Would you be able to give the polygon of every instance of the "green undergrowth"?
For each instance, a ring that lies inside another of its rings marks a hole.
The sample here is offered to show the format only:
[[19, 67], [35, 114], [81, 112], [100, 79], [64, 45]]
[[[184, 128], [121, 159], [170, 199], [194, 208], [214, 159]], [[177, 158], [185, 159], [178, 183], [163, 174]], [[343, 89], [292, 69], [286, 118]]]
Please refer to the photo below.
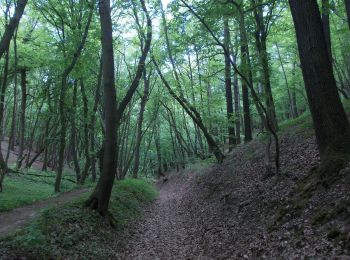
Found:
[[[279, 123], [279, 129], [281, 133], [291, 131], [295, 132], [296, 128], [303, 130], [313, 130], [313, 126], [311, 114], [308, 110], [295, 119], [289, 119]], [[343, 103], [344, 108], [348, 116], [350, 117], [350, 100], [344, 100]], [[311, 134], [314, 134], [314, 131], [310, 131]]]
[[284, 121], [279, 124], [279, 130], [282, 132], [286, 132], [289, 130], [295, 130], [296, 127], [307, 130], [309, 129], [313, 129], [312, 120], [310, 112], [305, 112], [298, 117], [294, 119], [289, 119]]
[[6, 238], [0, 243], [0, 247], [3, 246], [16, 255], [24, 255], [30, 258], [41, 259], [85, 259], [118, 258], [116, 254], [124, 247], [132, 230], [133, 222], [142, 216], [142, 206], [153, 201], [158, 194], [152, 185], [142, 180], [129, 180], [119, 181], [115, 184], [112, 195], [110, 205], [110, 212], [115, 220], [116, 228], [112, 228], [109, 223], [96, 212], [85, 208], [82, 205], [86, 196], [65, 205], [54, 208], [47, 209], [42, 212], [40, 217], [24, 229]]
[[[59, 194], [54, 193], [54, 186], [55, 176], [56, 176], [54, 172], [46, 172], [30, 169], [22, 174], [6, 174], [3, 185], [3, 191], [0, 195], [0, 212], [7, 211], [12, 209], [18, 207], [30, 204], [34, 202], [55, 196]], [[71, 177], [64, 177], [61, 184], [61, 191], [66, 192], [81, 187], [68, 180], [75, 180]]]

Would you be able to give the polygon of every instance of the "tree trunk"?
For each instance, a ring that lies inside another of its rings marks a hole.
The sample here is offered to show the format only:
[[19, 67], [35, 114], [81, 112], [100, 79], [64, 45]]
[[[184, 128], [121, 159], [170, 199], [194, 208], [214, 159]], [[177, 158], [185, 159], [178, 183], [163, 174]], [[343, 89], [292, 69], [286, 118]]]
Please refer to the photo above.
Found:
[[13, 150], [14, 150], [15, 138], [16, 127], [16, 123], [17, 119], [16, 120], [17, 110], [17, 95], [18, 85], [17, 68], [18, 62], [17, 43], [17, 30], [16, 32], [13, 39], [14, 57], [14, 69], [15, 73], [14, 78], [14, 99], [12, 115], [12, 119], [10, 133], [8, 148], [6, 158], [6, 162], [7, 164], [9, 157], [11, 148]]
[[297, 116], [293, 107], [294, 104], [293, 103], [291, 92], [290, 90], [288, 81], [286, 72], [284, 66], [284, 65], [280, 52], [279, 46], [277, 43], [275, 44], [277, 51], [277, 52], [281, 66], [284, 77], [285, 82], [286, 86], [288, 101], [288, 111], [292, 118], [296, 118]]
[[222, 153], [219, 146], [218, 145], [208, 130], [205, 126], [200, 115], [196, 109], [188, 103], [188, 101], [184, 98], [182, 98], [175, 93], [172, 89], [167, 81], [164, 77], [157, 63], [154, 58], [153, 56], [152, 58], [153, 64], [154, 64], [158, 74], [160, 77], [164, 85], [167, 89], [172, 97], [179, 103], [186, 112], [202, 131], [205, 138], [206, 138], [210, 152], [212, 152], [215, 156], [218, 162], [218, 163], [222, 163], [225, 157]]
[[110, 198], [113, 186], [117, 164], [117, 110], [115, 85], [114, 64], [113, 37], [110, 3], [110, 0], [99, 0], [99, 10], [101, 26], [102, 58], [102, 63], [104, 94], [105, 129], [103, 164], [102, 172], [94, 191], [86, 202], [85, 205], [90, 207], [98, 211], [103, 216], [107, 216]]
[[316, 0], [303, 1], [295, 0], [289, 0], [296, 31], [298, 45], [304, 80], [309, 104], [314, 126], [318, 147], [320, 154], [322, 163], [326, 163], [336, 158], [340, 159], [344, 156], [349, 157], [350, 145], [350, 127], [343, 107], [341, 103], [333, 73], [332, 64], [328, 56], [327, 45], [323, 29], [321, 17]]
[[[1, 86], [0, 107], [0, 129], [1, 129], [0, 133], [0, 137], [2, 138], [4, 133], [4, 107], [5, 99], [7, 84], [8, 77], [9, 61], [9, 50], [6, 51], [3, 77]], [[3, 140], [0, 140], [0, 187], [2, 187], [2, 183], [4, 176], [2, 176], [2, 174], [4, 175], [7, 168], [7, 165], [5, 161], [2, 153], [1, 142]]]
[[[39, 116], [41, 115], [41, 111], [43, 106], [45, 102], [45, 101], [44, 97], [43, 99], [38, 110], [38, 112], [35, 116], [35, 121], [33, 126], [31, 130], [30, 137], [30, 141], [28, 147], [29, 152], [28, 153], [25, 166], [27, 168], [31, 167], [32, 163], [34, 163], [35, 162], [29, 163], [33, 160], [30, 159], [31, 153], [33, 149], [33, 146], [35, 138], [35, 134], [37, 130], [37, 126], [39, 121]], [[42, 144], [41, 145], [42, 147]]]
[[27, 98], [27, 88], [26, 69], [24, 68], [22, 69], [21, 70], [21, 110], [20, 114], [19, 131], [19, 153], [17, 159], [17, 164], [16, 169], [20, 169], [25, 155], [24, 154], [25, 133], [25, 121]]
[[[236, 143], [239, 144], [241, 143], [241, 123], [240, 116], [241, 118], [240, 108], [241, 110], [240, 103], [240, 97], [238, 81], [238, 75], [236, 72], [234, 75], [234, 81], [233, 85], [234, 89], [234, 96], [235, 114], [235, 119], [236, 137]], [[236, 52], [234, 57], [235, 63], [236, 61]]]
[[4, 34], [2, 36], [0, 43], [0, 59], [1, 59], [3, 55], [9, 47], [10, 43], [11, 40], [15, 32], [15, 31], [19, 24], [20, 20], [22, 16], [27, 3], [27, 0], [19, 0], [16, 5], [14, 14], [9, 23], [6, 27]]
[[[242, 88], [242, 94], [243, 110], [244, 132], [244, 142], [246, 143], [252, 140], [252, 136], [251, 117], [250, 109], [249, 92], [248, 87], [244, 79], [241, 80]], [[248, 78], [252, 78], [248, 75], [251, 75], [250, 60], [249, 53], [246, 30], [245, 25], [244, 15], [242, 13], [240, 16], [240, 27], [241, 49], [241, 67], [242, 73]]]
[[[231, 73], [230, 54], [232, 53], [228, 52], [230, 53], [225, 53], [225, 79], [226, 101], [226, 108], [228, 124], [228, 132], [229, 146], [229, 150], [230, 152], [235, 144], [236, 144], [235, 135], [234, 121], [233, 114], [233, 106], [232, 85]], [[224, 44], [226, 49], [230, 51], [230, 40], [229, 23], [227, 18], [225, 18], [224, 21]]]
[[346, 9], [347, 17], [349, 28], [350, 30], [350, 0], [344, 0]]
[[93, 12], [93, 7], [89, 12], [88, 20], [86, 25], [84, 31], [81, 41], [75, 52], [69, 65], [65, 69], [62, 75], [61, 80], [61, 86], [59, 102], [59, 117], [61, 125], [61, 131], [59, 141], [60, 142], [59, 147], [59, 154], [58, 169], [56, 177], [55, 186], [55, 192], [60, 192], [60, 186], [63, 172], [64, 162], [64, 155], [66, 143], [66, 130], [67, 122], [65, 116], [65, 103], [67, 86], [68, 82], [67, 82], [69, 74], [71, 73], [75, 66], [81, 54], [87, 39], [88, 33], [90, 26], [92, 18]]
[[95, 182], [96, 180], [96, 162], [95, 141], [95, 135], [96, 115], [101, 98], [101, 94], [102, 72], [102, 59], [100, 60], [100, 64], [99, 71], [97, 81], [97, 87], [95, 92], [94, 105], [92, 112], [90, 124], [90, 141], [91, 161], [92, 181]]
[[267, 27], [265, 24], [265, 19], [264, 14], [263, 5], [260, 5], [262, 0], [253, 0], [256, 6], [254, 10], [254, 14], [256, 25], [255, 37], [255, 41], [259, 56], [259, 59], [262, 67], [262, 71], [264, 90], [265, 103], [272, 125], [274, 131], [278, 131], [278, 126], [274, 102], [272, 93], [270, 75], [270, 69], [268, 57], [267, 46]]
[[134, 162], [133, 173], [133, 177], [136, 178], [138, 177], [139, 166], [140, 160], [140, 152], [142, 137], [142, 127], [144, 115], [145, 110], [147, 101], [148, 101], [149, 91], [149, 84], [150, 86], [149, 78], [146, 73], [146, 69], [145, 68], [143, 76], [144, 84], [144, 91], [143, 95], [141, 99], [140, 110], [137, 125], [136, 147]]
[[84, 124], [84, 143], [85, 163], [84, 168], [81, 177], [80, 184], [84, 184], [86, 179], [88, 176], [89, 171], [91, 163], [90, 153], [89, 148], [89, 132], [88, 113], [88, 100], [86, 95], [85, 88], [83, 80], [81, 80], [80, 84], [83, 102], [83, 106]]
[[156, 132], [154, 136], [156, 150], [157, 156], [157, 177], [158, 179], [165, 176], [163, 172], [162, 165], [162, 157], [160, 143], [160, 127], [159, 122], [157, 125]]
[[73, 99], [72, 103], [71, 122], [71, 142], [70, 142], [72, 157], [73, 157], [74, 171], [75, 169], [77, 183], [79, 183], [81, 179], [81, 172], [78, 158], [77, 149], [76, 124], [76, 117], [77, 97], [77, 92], [78, 84], [77, 79], [74, 83], [73, 88]]
[[332, 56], [331, 39], [330, 20], [330, 6], [329, 0], [322, 0], [322, 19], [323, 29], [325, 37], [327, 48], [328, 53], [330, 61], [332, 62], [333, 60]]

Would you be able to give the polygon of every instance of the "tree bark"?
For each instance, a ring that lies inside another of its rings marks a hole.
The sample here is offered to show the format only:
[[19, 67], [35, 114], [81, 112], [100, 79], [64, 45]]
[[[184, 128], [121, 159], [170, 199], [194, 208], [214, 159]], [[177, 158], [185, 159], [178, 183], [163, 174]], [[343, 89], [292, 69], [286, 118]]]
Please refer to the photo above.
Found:
[[[235, 113], [235, 117], [236, 143], [239, 144], [241, 143], [241, 119], [240, 121], [241, 115], [240, 94], [239, 90], [238, 79], [238, 75], [235, 71], [234, 78], [233, 86], [234, 92], [234, 101]], [[236, 54], [235, 52], [234, 61], [235, 63], [236, 61]]]
[[[231, 70], [230, 57], [231, 53], [229, 52], [225, 54], [225, 77], [226, 103], [226, 107], [228, 126], [229, 151], [231, 151], [233, 147], [236, 143], [235, 136], [235, 132], [233, 114], [233, 104], [232, 87]], [[227, 18], [225, 18], [224, 21], [224, 44], [226, 49], [230, 51], [230, 41], [229, 22]]]
[[346, 9], [347, 17], [349, 28], [350, 30], [350, 0], [344, 0]]
[[70, 143], [72, 156], [73, 158], [74, 170], [76, 174], [76, 178], [78, 184], [79, 183], [81, 178], [81, 173], [78, 156], [77, 150], [77, 138], [76, 133], [77, 129], [76, 124], [76, 116], [77, 98], [77, 94], [78, 82], [79, 81], [75, 80], [73, 86], [73, 96], [72, 107], [71, 118], [72, 116], [71, 123], [71, 141]]
[[322, 163], [325, 163], [337, 157], [349, 156], [350, 148], [350, 126], [338, 93], [331, 62], [328, 55], [327, 45], [323, 29], [322, 21], [317, 2], [316, 0], [303, 1], [295, 0], [289, 0], [296, 31], [298, 46], [305, 85], [310, 109], [313, 121], [318, 147], [320, 154]]
[[14, 57], [14, 69], [15, 73], [14, 78], [14, 99], [12, 115], [12, 119], [10, 133], [8, 148], [6, 158], [6, 162], [7, 164], [9, 157], [11, 148], [13, 151], [16, 137], [16, 124], [17, 118], [16, 120], [17, 114], [17, 99], [18, 83], [17, 70], [18, 62], [17, 43], [17, 30], [16, 32], [13, 39]]
[[[251, 80], [251, 69], [250, 64], [249, 49], [246, 30], [245, 26], [245, 22], [244, 15], [240, 14], [240, 23], [241, 53], [241, 68], [242, 72], [245, 76]], [[244, 142], [246, 143], [252, 140], [252, 136], [251, 117], [250, 109], [249, 92], [248, 87], [244, 79], [241, 80], [242, 88], [242, 94], [243, 110], [244, 132]]]
[[16, 5], [14, 14], [9, 23], [6, 27], [4, 34], [2, 36], [0, 43], [0, 60], [5, 52], [8, 50], [10, 43], [11, 40], [14, 35], [15, 31], [19, 24], [21, 18], [23, 14], [28, 0], [19, 0]]
[[330, 20], [330, 6], [329, 0], [322, 0], [322, 17], [323, 29], [325, 37], [327, 48], [328, 53], [330, 61], [332, 62], [333, 60], [332, 56], [331, 39]]
[[150, 83], [149, 80], [150, 80], [146, 73], [146, 69], [145, 68], [143, 76], [144, 86], [144, 90], [143, 95], [141, 99], [140, 110], [137, 125], [136, 147], [134, 162], [133, 173], [133, 177], [136, 178], [138, 177], [139, 166], [140, 160], [140, 152], [142, 137], [142, 127], [144, 115], [145, 110], [149, 95], [149, 87]]
[[298, 116], [295, 114], [295, 110], [293, 106], [294, 106], [293, 99], [289, 86], [289, 85], [286, 72], [284, 66], [284, 65], [280, 52], [279, 46], [277, 43], [275, 44], [277, 51], [278, 56], [281, 66], [281, 67], [283, 74], [286, 86], [288, 101], [288, 111], [292, 118], [296, 118]]
[[84, 184], [86, 179], [88, 176], [89, 171], [91, 163], [90, 153], [89, 146], [89, 133], [88, 112], [88, 101], [85, 90], [85, 86], [83, 80], [81, 80], [80, 83], [81, 90], [83, 102], [83, 106], [84, 124], [84, 143], [85, 163], [80, 180], [80, 184]]
[[[9, 50], [7, 50], [5, 57], [5, 62], [4, 67], [3, 78], [1, 83], [0, 110], [0, 127], [1, 131], [0, 135], [1, 139], [2, 137], [4, 133], [4, 113], [5, 107], [4, 109], [6, 91], [7, 85], [8, 76], [9, 62]], [[1, 144], [1, 140], [0, 141], [0, 167], [3, 172], [4, 175], [5, 173], [5, 169], [7, 169], [7, 165], [4, 159], [2, 152]], [[2, 181], [4, 177], [1, 177], [2, 172], [1, 174], [0, 172], [0, 186], [2, 183]]]
[[117, 107], [116, 100], [114, 59], [113, 42], [113, 35], [110, 4], [110, 0], [99, 0], [99, 10], [101, 26], [102, 58], [103, 83], [104, 91], [105, 132], [104, 146], [103, 153], [103, 165], [102, 172], [94, 191], [86, 202], [85, 205], [90, 207], [98, 211], [103, 216], [107, 216], [110, 198], [114, 182], [114, 178], [117, 166]]
[[275, 108], [272, 92], [271, 86], [270, 73], [270, 69], [268, 57], [267, 46], [267, 36], [268, 32], [267, 30], [268, 26], [265, 23], [264, 11], [263, 9], [262, 0], [254, 0], [252, 1], [255, 5], [254, 12], [255, 23], [256, 21], [255, 41], [259, 56], [260, 62], [262, 67], [262, 71], [264, 90], [265, 103], [272, 125], [274, 131], [278, 131], [278, 126]]
[[156, 130], [154, 137], [156, 150], [157, 158], [157, 177], [158, 179], [165, 176], [164, 172], [163, 174], [162, 161], [162, 157], [160, 143], [160, 128], [159, 121], [157, 125], [155, 132]]
[[27, 88], [26, 69], [22, 67], [21, 72], [21, 108], [19, 126], [19, 153], [17, 159], [17, 164], [16, 168], [20, 170], [22, 163], [24, 155], [25, 132], [25, 120], [27, 101]]
[[91, 161], [92, 181], [95, 182], [96, 180], [96, 162], [95, 141], [95, 135], [96, 115], [101, 98], [101, 94], [102, 72], [102, 60], [101, 58], [100, 63], [99, 71], [97, 79], [97, 86], [95, 91], [94, 106], [92, 112], [90, 123], [90, 139]]

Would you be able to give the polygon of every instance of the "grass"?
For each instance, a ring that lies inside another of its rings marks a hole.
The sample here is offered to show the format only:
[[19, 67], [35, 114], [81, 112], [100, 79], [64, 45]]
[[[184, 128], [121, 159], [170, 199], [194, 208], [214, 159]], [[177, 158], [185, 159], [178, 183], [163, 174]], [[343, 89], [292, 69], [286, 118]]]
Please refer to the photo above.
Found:
[[[310, 112], [306, 111], [298, 117], [294, 119], [289, 119], [279, 123], [279, 128], [281, 132], [287, 132], [291, 128], [294, 132], [296, 127], [307, 130], [312, 130], [313, 128], [312, 118]], [[350, 115], [350, 100], [343, 100], [342, 102], [345, 110], [349, 117]]]
[[[30, 169], [26, 172], [29, 174], [34, 174], [39, 176], [10, 174], [5, 176], [3, 187], [3, 191], [0, 195], [0, 212], [11, 210], [11, 209], [26, 205], [31, 204], [36, 201], [42, 200], [51, 197], [58, 195], [54, 192], [55, 172], [43, 172]], [[64, 192], [72, 190], [79, 187], [74, 183], [67, 181], [68, 176], [63, 178], [61, 185], [61, 191]], [[74, 179], [70, 176], [69, 179]]]
[[313, 129], [312, 120], [310, 112], [304, 112], [303, 114], [298, 117], [294, 119], [289, 119], [284, 121], [279, 124], [279, 128], [281, 132], [285, 132], [291, 129], [295, 130], [295, 126], [296, 127], [303, 129]]
[[142, 180], [129, 180], [118, 181], [114, 187], [110, 203], [110, 212], [116, 220], [116, 227], [112, 228], [99, 214], [83, 207], [83, 198], [59, 207], [44, 210], [39, 218], [33, 222], [23, 230], [4, 239], [0, 243], [0, 247], [6, 248], [11, 253], [18, 256], [23, 255], [37, 259], [100, 259], [109, 258], [107, 259], [120, 258], [119, 254], [126, 244], [132, 230], [133, 222], [142, 216], [142, 206], [156, 199], [157, 193], [152, 185]]

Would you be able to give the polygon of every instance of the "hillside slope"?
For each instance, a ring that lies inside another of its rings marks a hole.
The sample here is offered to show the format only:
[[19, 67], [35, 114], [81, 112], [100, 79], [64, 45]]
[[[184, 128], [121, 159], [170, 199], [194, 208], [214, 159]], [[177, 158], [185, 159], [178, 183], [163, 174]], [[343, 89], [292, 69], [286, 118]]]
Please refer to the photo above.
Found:
[[264, 176], [264, 143], [258, 140], [237, 148], [228, 156], [223, 164], [210, 167], [181, 176], [174, 176], [161, 188], [166, 189], [175, 182], [179, 185], [179, 179], [186, 188], [181, 190], [182, 194], [178, 202], [177, 211], [185, 212], [184, 228], [187, 232], [184, 246], [190, 250], [180, 250], [180, 257], [189, 257], [202, 256], [206, 258], [222, 259], [227, 258], [241, 258], [291, 259], [308, 257], [313, 258], [343, 256], [350, 256], [350, 165], [340, 172], [340, 178], [328, 188], [320, 187], [311, 195], [306, 198], [295, 197], [298, 188], [313, 167], [317, 166], [319, 162], [317, 150], [310, 123], [301, 120], [297, 125], [285, 126], [286, 130], [281, 134], [281, 154], [282, 170], [281, 175], [268, 178]]
[[[264, 139], [260, 137], [248, 144], [237, 146], [221, 165], [204, 163], [190, 166], [182, 172], [169, 174], [167, 180], [158, 182], [159, 196], [155, 202], [145, 207], [143, 217], [136, 224], [125, 210], [130, 208], [130, 198], [140, 191], [136, 187], [124, 194], [119, 186], [114, 190], [124, 195], [120, 197], [113, 196], [112, 206], [116, 202], [124, 207], [111, 207], [118, 223], [126, 217], [127, 235], [121, 236], [119, 231], [98, 223], [101, 219], [81, 208], [82, 202], [53, 209], [40, 218], [45, 225], [32, 223], [23, 233], [18, 233], [5, 243], [11, 250], [2, 254], [5, 258], [9, 253], [30, 259], [35, 251], [32, 245], [28, 247], [34, 234], [40, 234], [35, 255], [64, 256], [64, 259], [89, 258], [93, 256], [97, 259], [258, 259], [318, 259], [323, 258], [348, 259], [350, 255], [350, 164], [340, 172], [335, 182], [326, 187], [319, 185], [312, 193], [308, 192], [300, 193], [300, 188], [308, 181], [313, 169], [318, 165], [319, 159], [310, 121], [304, 117], [284, 125], [280, 135], [281, 149], [281, 174], [268, 177], [264, 174]], [[38, 254], [42, 245], [49, 251]], [[53, 216], [60, 216], [59, 220], [64, 224], [56, 225], [57, 219]], [[60, 235], [56, 238], [57, 231]]]

